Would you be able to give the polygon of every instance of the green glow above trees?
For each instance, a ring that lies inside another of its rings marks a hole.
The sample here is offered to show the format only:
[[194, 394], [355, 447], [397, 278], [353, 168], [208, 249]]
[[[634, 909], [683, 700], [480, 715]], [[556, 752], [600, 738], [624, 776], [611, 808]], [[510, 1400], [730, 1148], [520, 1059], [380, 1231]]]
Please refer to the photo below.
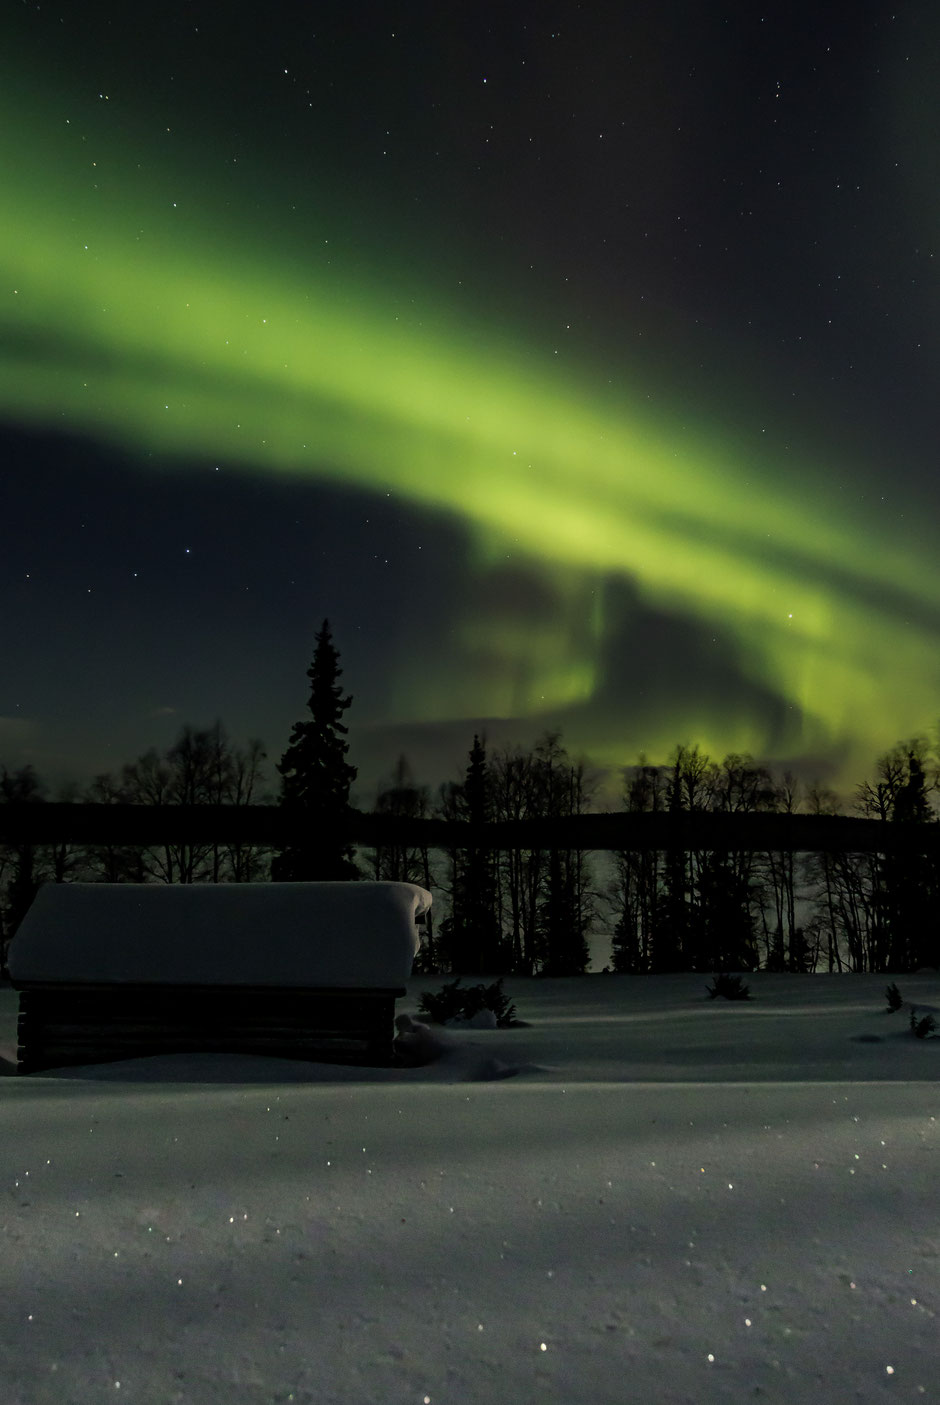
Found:
[[[545, 711], [588, 701], [596, 690], [607, 625], [599, 582], [619, 575], [636, 585], [642, 601], [692, 618], [735, 639], [747, 673], [794, 709], [793, 751], [847, 742], [870, 753], [931, 722], [939, 698], [940, 566], [928, 550], [895, 534], [876, 515], [847, 511], [811, 461], [785, 467], [735, 444], [732, 401], [698, 424], [680, 413], [681, 387], [665, 388], [658, 420], [635, 398], [606, 389], [593, 368], [554, 365], [548, 353], [441, 302], [415, 306], [408, 288], [329, 262], [319, 244], [301, 259], [302, 238], [270, 242], [248, 215], [245, 231], [213, 185], [147, 157], [138, 170], [136, 138], [88, 120], [91, 139], [70, 128], [63, 108], [36, 112], [32, 138], [0, 163], [5, 280], [0, 300], [0, 410], [11, 420], [61, 427], [148, 454], [225, 459], [249, 472], [300, 475], [397, 495], [434, 512], [453, 514], [479, 534], [481, 576], [510, 551], [550, 579], [563, 608], [561, 627], [465, 621], [463, 644], [521, 662], [523, 682], [479, 681], [475, 688], [438, 679], [422, 688], [421, 717]], [[681, 733], [724, 748], [762, 747], [758, 722], [690, 716], [679, 719]], [[639, 741], [651, 749], [676, 739], [676, 718], [661, 719], [662, 734], [624, 741], [625, 762]]]

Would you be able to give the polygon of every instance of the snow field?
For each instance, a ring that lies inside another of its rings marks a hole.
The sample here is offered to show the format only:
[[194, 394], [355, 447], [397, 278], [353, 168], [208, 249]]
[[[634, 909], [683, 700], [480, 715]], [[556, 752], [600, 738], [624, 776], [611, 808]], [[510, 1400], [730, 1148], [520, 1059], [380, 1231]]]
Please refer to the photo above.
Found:
[[[905, 1015], [882, 1015], [884, 978], [752, 977], [753, 1003], [703, 1002], [703, 977], [596, 977], [572, 982], [506, 981], [525, 1029], [454, 1032], [426, 1068], [375, 1071], [224, 1057], [159, 1059], [0, 1082], [4, 1135], [0, 1148], [2, 1267], [0, 1386], [9, 1405], [102, 1401], [415, 1405], [490, 1401], [643, 1402], [940, 1400], [940, 1206], [938, 1146], [940, 1043], [910, 1038]], [[923, 1008], [940, 1005], [940, 980], [921, 976], [898, 979], [903, 995]], [[0, 1043], [10, 1030], [10, 992], [0, 992]], [[415, 1013], [418, 991], [441, 983], [424, 977], [399, 1008]]]

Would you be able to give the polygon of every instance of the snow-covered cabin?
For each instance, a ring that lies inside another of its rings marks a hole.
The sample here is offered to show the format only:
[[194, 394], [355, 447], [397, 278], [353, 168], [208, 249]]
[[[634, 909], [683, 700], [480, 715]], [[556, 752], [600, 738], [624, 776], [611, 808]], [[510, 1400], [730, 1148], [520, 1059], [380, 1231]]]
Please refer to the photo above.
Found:
[[431, 902], [430, 893], [410, 883], [161, 884], [47, 884], [41, 888], [12, 941], [9, 974], [20, 993], [19, 1058], [22, 1071], [183, 1050], [252, 1052], [296, 1057], [382, 1063], [391, 1059], [395, 998], [403, 994]]

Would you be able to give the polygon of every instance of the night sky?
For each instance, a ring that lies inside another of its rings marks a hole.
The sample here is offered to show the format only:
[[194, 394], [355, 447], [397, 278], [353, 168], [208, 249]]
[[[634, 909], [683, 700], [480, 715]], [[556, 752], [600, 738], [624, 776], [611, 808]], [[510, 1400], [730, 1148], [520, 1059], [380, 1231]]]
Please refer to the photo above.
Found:
[[14, 3], [3, 7], [0, 97], [0, 582], [0, 761], [82, 781], [220, 717], [235, 741], [262, 736], [273, 762], [304, 709], [314, 634], [328, 615], [343, 664], [360, 804], [405, 751], [420, 781], [459, 775], [477, 728], [496, 746], [560, 728], [571, 751], [609, 769], [695, 741], [717, 758], [732, 749], [847, 788], [895, 741], [932, 728], [940, 714], [937, 223], [940, 212], [940, 13], [935, 4], [701, 3], [376, 4]]

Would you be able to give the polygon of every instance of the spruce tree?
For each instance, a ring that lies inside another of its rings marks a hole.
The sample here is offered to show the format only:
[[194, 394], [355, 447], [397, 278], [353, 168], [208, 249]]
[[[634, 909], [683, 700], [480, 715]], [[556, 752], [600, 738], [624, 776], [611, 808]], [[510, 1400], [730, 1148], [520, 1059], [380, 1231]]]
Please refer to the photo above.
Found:
[[[888, 933], [887, 966], [894, 970], [916, 970], [921, 966], [935, 966], [938, 957], [937, 918], [938, 870], [936, 860], [925, 847], [912, 842], [909, 847], [886, 855], [881, 864], [883, 891], [881, 914]], [[891, 818], [894, 823], [911, 827], [937, 823], [928, 798], [927, 781], [923, 761], [911, 746], [905, 759], [900, 782], [895, 791]]]
[[[498, 907], [496, 856], [489, 848], [474, 845], [460, 852], [453, 896], [453, 969], [466, 973], [495, 973], [506, 969]], [[460, 794], [460, 817], [468, 822], [474, 835], [492, 818], [491, 788], [484, 740], [475, 734]]]
[[359, 877], [351, 845], [341, 837], [342, 822], [349, 812], [349, 792], [358, 770], [347, 761], [348, 743], [344, 740], [348, 730], [341, 719], [353, 700], [342, 693], [338, 652], [333, 644], [328, 620], [324, 620], [307, 675], [312, 685], [308, 705], [311, 719], [298, 721], [293, 727], [289, 744], [277, 767], [281, 780], [280, 804], [291, 816], [293, 837], [272, 862], [273, 881], [322, 881], [351, 880]]
[[[542, 974], [558, 976], [580, 974], [586, 971], [590, 958], [588, 935], [593, 915], [590, 873], [584, 852], [553, 847], [547, 853], [538, 913], [539, 964]], [[572, 765], [559, 733], [548, 732], [537, 744], [534, 752], [541, 813], [547, 818], [560, 818], [585, 813], [589, 796], [583, 765]]]
[[[655, 972], [683, 970], [683, 963], [688, 957], [690, 942], [690, 926], [688, 852], [673, 845], [666, 850], [663, 871], [663, 888], [652, 933], [651, 948], [651, 970]], [[683, 802], [684, 780], [683, 766], [688, 752], [683, 746], [676, 750], [666, 791], [666, 808], [678, 828], [684, 811]]]
[[[617, 877], [612, 892], [618, 914], [611, 946], [613, 971], [634, 973], [650, 971], [654, 948], [654, 941], [664, 889], [663, 855], [655, 851], [617, 851], [614, 856]], [[642, 753], [636, 764], [625, 771], [624, 808], [628, 813], [660, 813], [665, 807], [667, 773], [665, 768], [649, 764]]]

